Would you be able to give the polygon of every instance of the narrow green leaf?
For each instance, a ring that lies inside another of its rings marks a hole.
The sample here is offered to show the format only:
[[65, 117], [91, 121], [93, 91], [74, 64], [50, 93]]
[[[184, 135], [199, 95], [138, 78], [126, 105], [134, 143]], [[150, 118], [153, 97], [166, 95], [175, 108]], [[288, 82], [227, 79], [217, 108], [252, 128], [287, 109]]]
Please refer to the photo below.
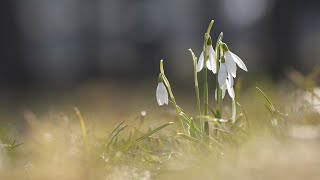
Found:
[[258, 87], [255, 88], [260, 91], [260, 92], [264, 97], [267, 101], [269, 106], [270, 106], [271, 110], [274, 111], [275, 111], [275, 109], [271, 101], [263, 91]]
[[190, 136], [192, 137], [196, 137], [196, 130], [194, 122], [194, 121], [191, 117], [190, 122]]
[[109, 135], [108, 137], [104, 143], [104, 145], [108, 142], [114, 132], [127, 120], [123, 120], [117, 127], [113, 129], [113, 130]]
[[179, 136], [189, 141], [196, 142], [196, 143], [200, 141], [199, 140], [195, 138], [182, 133], [178, 133]]
[[110, 146], [114, 141], [115, 143], [118, 138], [118, 136], [120, 133], [121, 132], [129, 126], [127, 125], [125, 125], [125, 126], [117, 130], [117, 131], [112, 137], [109, 143], [108, 143], [106, 147], [107, 147], [108, 150]]
[[185, 113], [181, 112], [180, 113], [180, 117], [182, 117], [182, 118], [186, 124], [188, 124], [189, 127], [190, 125], [190, 119]]
[[173, 122], [169, 122], [169, 123], [164, 124], [158, 127], [153, 130], [150, 131], [144, 135], [130, 142], [121, 148], [120, 147], [119, 151], [123, 151], [128, 149], [131, 146], [147, 138], [153, 134], [166, 127], [172, 124], [173, 124]]
[[148, 137], [162, 129], [174, 123], [172, 122], [168, 122], [170, 123], [167, 123], [158, 127], [155, 129], [147, 133], [141, 137], [136, 139], [136, 140], [133, 141], [136, 143], [143, 140]]
[[240, 108], [243, 113], [247, 123], [249, 129], [249, 122], [247, 114], [244, 109], [241, 105], [241, 104], [237, 102], [237, 104]]

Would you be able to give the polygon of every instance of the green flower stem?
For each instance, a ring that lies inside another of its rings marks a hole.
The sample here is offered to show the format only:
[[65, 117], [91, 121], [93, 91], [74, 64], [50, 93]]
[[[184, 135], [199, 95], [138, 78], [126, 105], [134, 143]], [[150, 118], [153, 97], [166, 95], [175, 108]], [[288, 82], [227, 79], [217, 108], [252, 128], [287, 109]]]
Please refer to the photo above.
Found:
[[197, 73], [196, 66], [195, 66], [194, 70], [195, 74], [194, 72], [195, 78], [195, 92], [196, 96], [197, 104], [198, 115], [201, 116], [201, 108], [200, 101], [199, 88], [197, 76]]
[[[209, 25], [206, 34], [205, 32], [204, 41], [204, 66], [205, 68], [203, 70], [203, 92], [204, 90], [203, 100], [204, 114], [203, 114], [206, 118], [208, 115], [208, 83], [207, 70], [208, 70], [206, 66], [206, 62], [208, 59], [208, 44], [207, 44], [210, 37], [210, 32], [214, 22], [214, 20], [212, 20]], [[209, 125], [208, 120], [205, 120], [204, 125], [204, 130], [207, 136], [209, 136]]]
[[[194, 75], [194, 81], [195, 91], [196, 101], [197, 107], [198, 117], [201, 117], [201, 110], [199, 90], [197, 71], [197, 58], [194, 54], [192, 50], [193, 49], [189, 49], [189, 50], [191, 53], [193, 59]], [[203, 123], [200, 119], [200, 122], [201, 132], [203, 132]]]
[[160, 60], [160, 72], [164, 82], [166, 86], [169, 93], [169, 95], [170, 97], [176, 112], [178, 120], [180, 121], [181, 127], [182, 128], [184, 133], [186, 134], [186, 132], [185, 128], [183, 124], [183, 122], [180, 116], [180, 111], [178, 107], [175, 99], [169, 82], [165, 75], [163, 65], [163, 60]]
[[209, 35], [213, 25], [214, 21], [215, 20], [211, 20], [211, 21], [208, 26], [207, 31], [208, 36]]
[[[207, 68], [204, 68], [203, 73], [204, 80], [203, 78], [204, 83], [203, 85], [204, 93], [203, 97], [204, 115], [205, 117], [208, 116], [208, 90], [207, 73]], [[204, 130], [207, 136], [209, 136], [209, 125], [207, 120], [205, 120], [204, 126]], [[206, 53], [204, 53], [205, 55], [206, 58]]]
[[[215, 118], [216, 118], [220, 119], [222, 116], [222, 91], [219, 85], [218, 79], [218, 75], [220, 67], [220, 63], [219, 62], [221, 55], [220, 50], [220, 46], [222, 42], [223, 34], [222, 32], [221, 32], [216, 43], [215, 51], [216, 53], [215, 55], [217, 72], [216, 81], [216, 88], [217, 94], [216, 109]], [[218, 131], [216, 130], [214, 130], [215, 137], [219, 136], [218, 135]], [[219, 124], [219, 121], [218, 122]]]
[[217, 109], [217, 113], [216, 114], [218, 117], [215, 118], [221, 118], [222, 116], [222, 91], [219, 85], [218, 78], [218, 73], [220, 68], [220, 64], [219, 61], [222, 54], [221, 55], [220, 48], [220, 44], [222, 43], [223, 33], [221, 32], [216, 43], [216, 47], [215, 49], [216, 55], [215, 59], [216, 59], [217, 74], [216, 83], [217, 99], [217, 103], [216, 105]]

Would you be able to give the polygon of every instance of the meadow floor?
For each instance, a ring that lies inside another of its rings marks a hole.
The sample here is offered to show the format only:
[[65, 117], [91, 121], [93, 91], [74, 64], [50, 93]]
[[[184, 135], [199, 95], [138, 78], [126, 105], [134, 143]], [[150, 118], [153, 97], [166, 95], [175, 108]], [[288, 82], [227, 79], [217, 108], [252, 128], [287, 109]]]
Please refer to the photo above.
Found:
[[[48, 94], [37, 92], [20, 101], [14, 110], [2, 113], [0, 132], [0, 180], [55, 180], [59, 179], [74, 180], [91, 180], [164, 179], [297, 179], [320, 179], [320, 112], [318, 107], [308, 99], [308, 92], [292, 86], [267, 85], [259, 86], [268, 96], [275, 108], [276, 116], [269, 112], [265, 106], [266, 100], [255, 87], [260, 84], [249, 84], [241, 90], [241, 97], [237, 100], [241, 105], [237, 112], [242, 118], [236, 128], [228, 125], [221, 125], [224, 129], [213, 135], [211, 140], [205, 141], [183, 137], [179, 133], [181, 129], [173, 108], [169, 106], [159, 107], [156, 102], [155, 93], [156, 83], [142, 83], [133, 85], [121, 85], [111, 82], [106, 85], [98, 83], [93, 83], [74, 89], [69, 92]], [[175, 90], [177, 102], [192, 117], [195, 113], [193, 89], [190, 83], [190, 93], [180, 89]], [[223, 110], [225, 114], [230, 114], [230, 103], [227, 99]], [[210, 101], [215, 97], [209, 96], [209, 107], [214, 108]], [[2, 107], [6, 107], [6, 102], [2, 102]], [[215, 131], [211, 123], [211, 132]]]

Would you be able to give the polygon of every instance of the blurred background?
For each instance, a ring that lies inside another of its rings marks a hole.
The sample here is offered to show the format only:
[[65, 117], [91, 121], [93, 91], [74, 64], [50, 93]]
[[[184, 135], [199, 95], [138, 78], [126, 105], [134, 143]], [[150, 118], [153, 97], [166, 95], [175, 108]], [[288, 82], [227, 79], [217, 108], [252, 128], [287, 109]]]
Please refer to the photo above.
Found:
[[212, 34], [214, 42], [220, 32], [224, 31], [224, 40], [232, 51], [241, 57], [247, 65], [251, 75], [268, 73], [274, 80], [282, 78], [286, 69], [293, 68], [303, 72], [309, 72], [313, 66], [320, 63], [320, 1], [314, 0], [303, 1], [293, 0], [206, 0], [200, 1], [188, 0], [20, 0], [2, 1], [0, 8], [1, 17], [0, 85], [0, 91], [9, 93], [11, 97], [19, 99], [19, 95], [25, 92], [56, 91], [63, 91], [92, 80], [100, 80], [106, 83], [110, 81], [134, 83], [146, 79], [157, 80], [159, 59], [165, 59], [165, 68], [171, 79], [178, 82], [184, 82], [192, 77], [192, 61], [188, 49], [192, 48], [196, 54], [200, 56], [203, 40], [203, 35], [211, 19], [215, 20]]

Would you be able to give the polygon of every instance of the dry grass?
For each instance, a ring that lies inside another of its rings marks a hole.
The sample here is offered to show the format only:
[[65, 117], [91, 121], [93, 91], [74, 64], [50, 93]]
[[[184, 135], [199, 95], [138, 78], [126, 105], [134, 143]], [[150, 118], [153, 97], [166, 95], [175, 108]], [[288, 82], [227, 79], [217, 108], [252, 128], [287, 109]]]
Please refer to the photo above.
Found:
[[[261, 88], [268, 96], [279, 114], [276, 126], [272, 122], [275, 117], [266, 110], [264, 106], [266, 99], [251, 85], [241, 92], [242, 96], [239, 100], [250, 122], [243, 121], [239, 126], [246, 132], [234, 131], [206, 147], [187, 140], [177, 135], [178, 123], [174, 113], [170, 107], [157, 107], [154, 95], [154, 87], [142, 85], [136, 85], [128, 94], [130, 86], [118, 86], [114, 85], [104, 86], [90, 84], [61, 99], [53, 97], [52, 102], [57, 105], [47, 113], [33, 111], [25, 109], [22, 114], [23, 120], [16, 125], [1, 128], [0, 179], [46, 179], [50, 180], [63, 179], [73, 180], [102, 179], [218, 179], [320, 179], [320, 174], [318, 170], [320, 166], [319, 145], [320, 129], [319, 131], [320, 115], [318, 110], [305, 98], [306, 94], [304, 90], [297, 91], [292, 87], [288, 88], [263, 84]], [[127, 147], [128, 144], [160, 126], [171, 121], [175, 123]], [[177, 96], [177, 101], [194, 102], [188, 96], [182, 97]], [[195, 113], [194, 107], [187, 104], [185, 108]], [[50, 105], [38, 100], [38, 104], [49, 107]], [[112, 136], [112, 131], [124, 120], [125, 120], [115, 131]], [[80, 111], [73, 111], [76, 103]], [[229, 112], [231, 108], [225, 107], [224, 111]]]

